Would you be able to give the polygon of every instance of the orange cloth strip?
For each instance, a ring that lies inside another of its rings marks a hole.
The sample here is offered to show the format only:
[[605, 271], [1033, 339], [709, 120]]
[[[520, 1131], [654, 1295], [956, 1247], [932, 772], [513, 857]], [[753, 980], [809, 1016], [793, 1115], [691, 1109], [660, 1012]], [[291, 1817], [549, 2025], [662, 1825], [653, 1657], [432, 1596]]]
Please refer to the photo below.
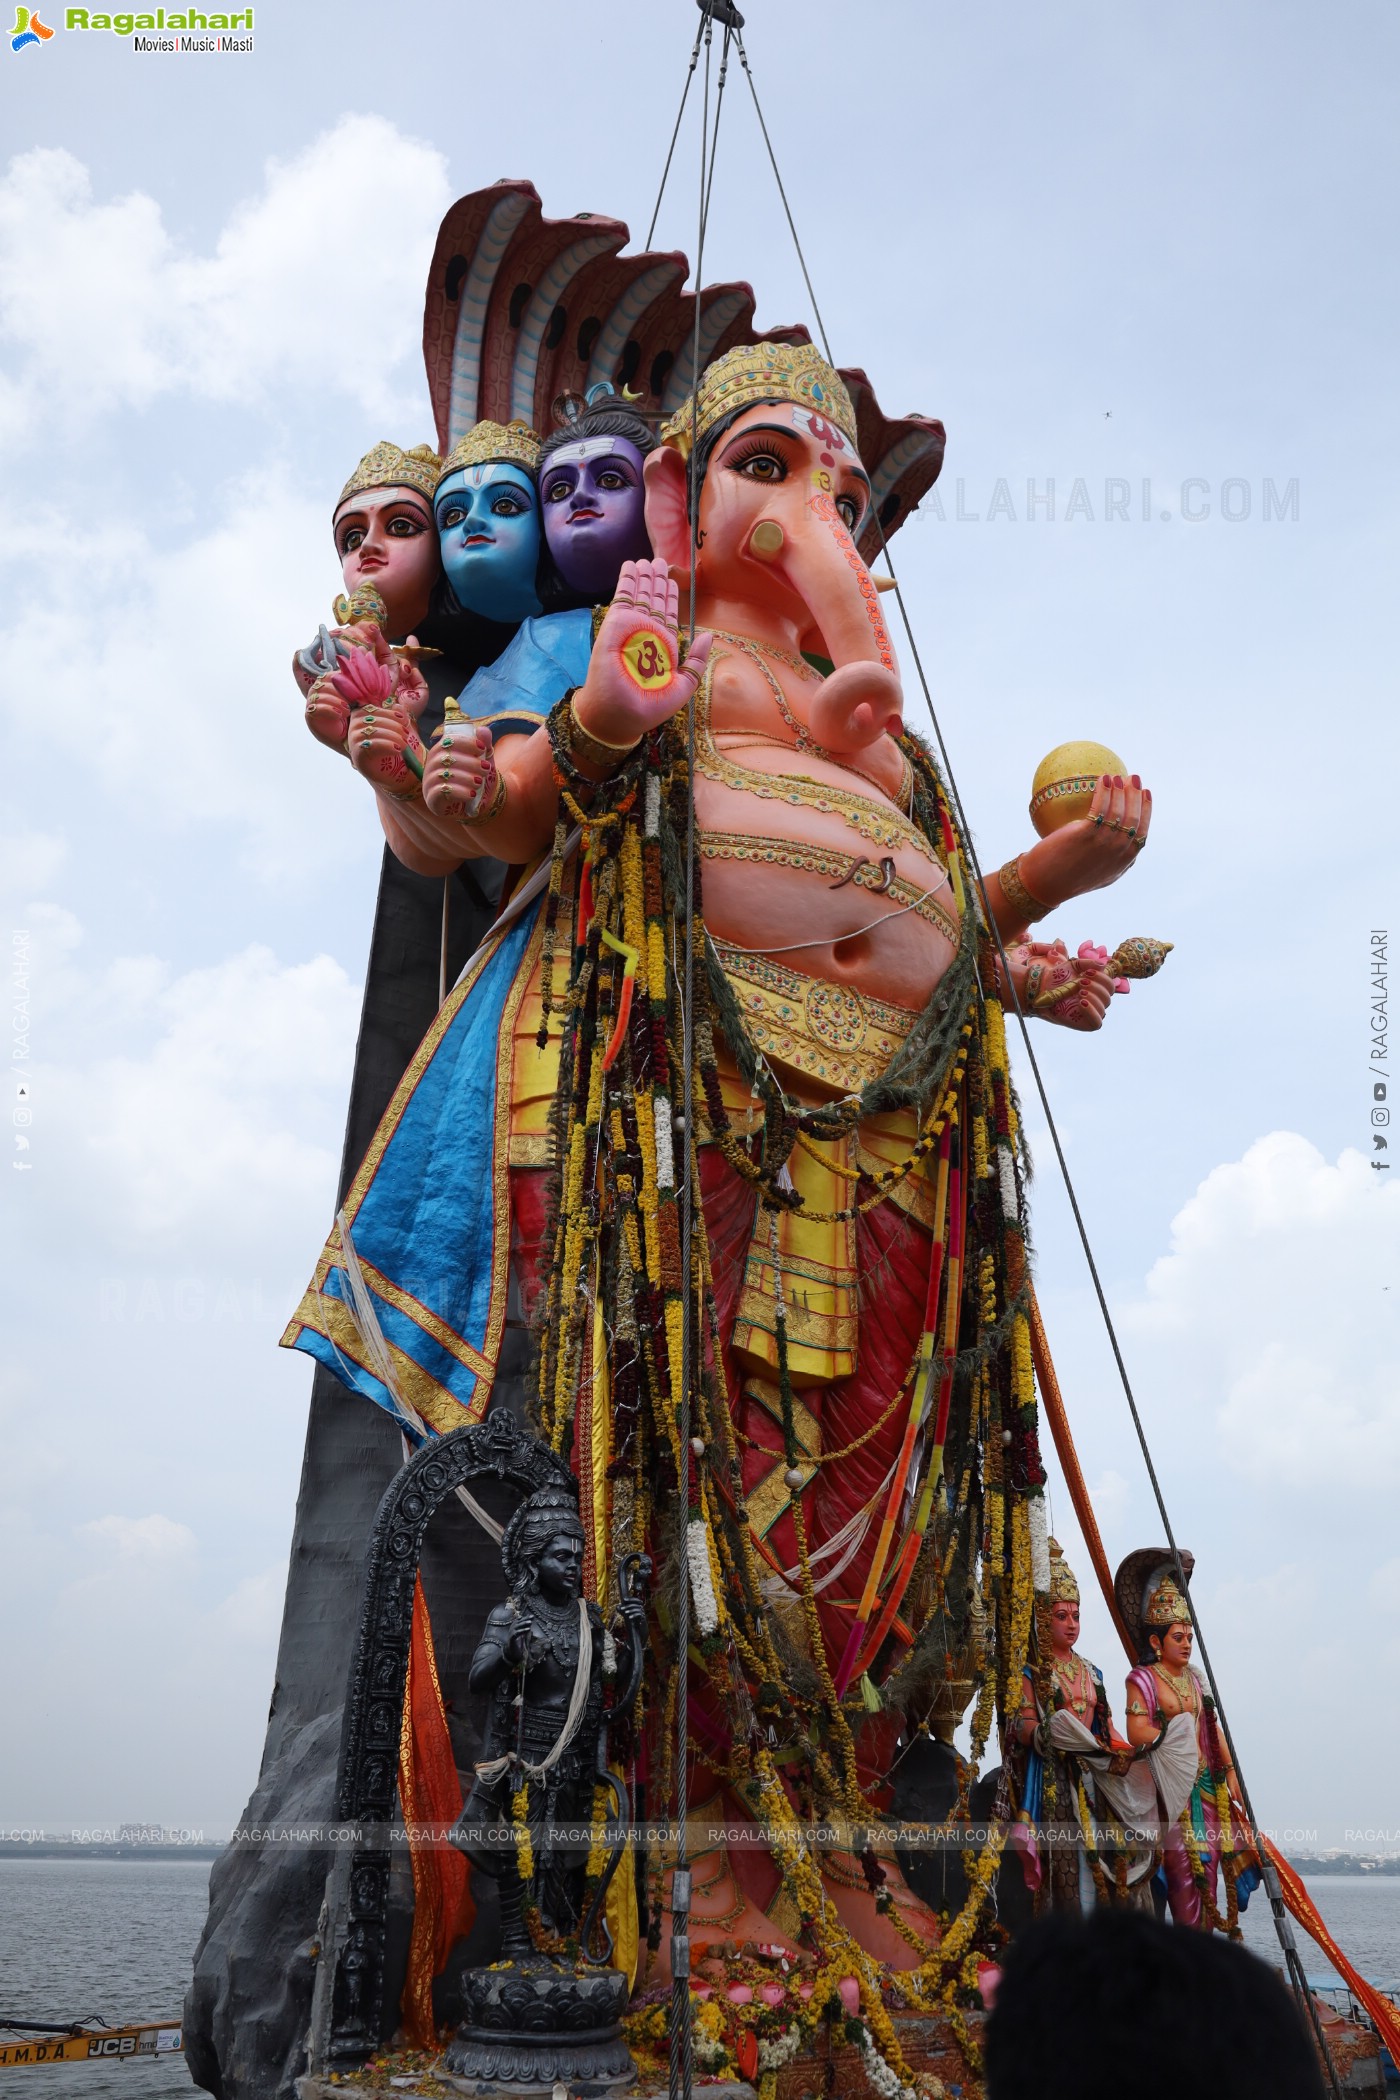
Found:
[[1359, 1975], [1340, 1948], [1324, 1923], [1296, 1870], [1268, 1839], [1264, 1838], [1262, 1842], [1278, 1875], [1287, 1908], [1318, 1945], [1373, 2021], [1380, 2039], [1396, 2061], [1400, 2063], [1400, 2015], [1392, 2001], [1377, 1991]]
[[465, 1857], [454, 1848], [414, 1840], [414, 1826], [452, 1824], [461, 1815], [463, 1800], [445, 1716], [426, 1601], [420, 1579], [416, 1578], [408, 1675], [400, 1737], [399, 1780], [401, 1814], [408, 1827], [415, 1902], [407, 1974], [400, 2007], [408, 2044], [419, 2049], [436, 2048], [438, 2040], [432, 2005], [432, 1980], [443, 1971], [455, 1940], [469, 1931], [475, 1914]]
[[[1075, 1448], [1032, 1286], [1030, 1320], [1036, 1377], [1072, 1502], [1106, 1602], [1131, 1664], [1137, 1661], [1117, 1607], [1106, 1558]], [[1385, 2047], [1400, 2063], [1400, 2011], [1362, 1978], [1336, 1943], [1312, 1901], [1302, 1879], [1283, 1854], [1261, 1832], [1260, 1841], [1277, 1874], [1287, 1910], [1317, 1944], [1371, 2018]]]
[[1074, 1444], [1032, 1283], [1030, 1290], [1029, 1322], [1034, 1367], [1044, 1409], [1078, 1522], [1106, 1603], [1130, 1663], [1135, 1666], [1138, 1660], [1118, 1608], [1104, 1549]]

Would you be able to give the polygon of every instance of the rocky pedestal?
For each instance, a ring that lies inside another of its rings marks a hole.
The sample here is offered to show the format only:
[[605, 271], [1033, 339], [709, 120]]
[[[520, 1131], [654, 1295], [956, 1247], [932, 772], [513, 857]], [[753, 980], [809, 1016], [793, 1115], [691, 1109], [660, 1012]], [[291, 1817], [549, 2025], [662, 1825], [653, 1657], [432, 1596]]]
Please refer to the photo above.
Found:
[[[359, 1618], [366, 1552], [380, 1498], [402, 1463], [401, 1440], [391, 1421], [318, 1367], [315, 1372], [280, 1644], [261, 1772], [242, 1822], [248, 1830], [293, 1830], [333, 1823], [342, 1713]], [[225, 2100], [293, 2100], [306, 2056], [321, 1907], [331, 1857], [321, 1848], [278, 1838], [234, 1844], [212, 1869], [209, 1911], [184, 2009], [185, 2054], [194, 2082]], [[437, 1009], [444, 883], [412, 874], [385, 852], [374, 923], [337, 1204], [342, 1198], [391, 1095]], [[442, 1512], [428, 1541], [422, 1570], [445, 1688], [462, 1684], [489, 1608], [501, 1595], [499, 1557], [487, 1536], [456, 1508]], [[482, 862], [450, 879], [448, 985], [491, 923], [501, 869]], [[395, 2020], [411, 1922], [412, 1886], [406, 1856], [393, 1862], [385, 2019]], [[463, 1715], [449, 1714], [458, 1764], [465, 1769], [481, 1751], [463, 1704]], [[466, 1959], [490, 1960], [496, 1906], [483, 1903]], [[521, 1376], [527, 1351], [523, 1330], [508, 1329], [503, 1348], [503, 1382]]]

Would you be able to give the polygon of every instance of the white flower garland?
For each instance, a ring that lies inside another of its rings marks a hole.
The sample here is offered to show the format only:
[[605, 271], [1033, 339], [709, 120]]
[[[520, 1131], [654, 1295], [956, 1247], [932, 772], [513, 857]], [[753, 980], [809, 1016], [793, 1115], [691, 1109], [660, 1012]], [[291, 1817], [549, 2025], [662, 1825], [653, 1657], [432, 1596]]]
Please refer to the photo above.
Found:
[[675, 1179], [672, 1128], [672, 1105], [670, 1096], [658, 1086], [653, 1095], [653, 1106], [658, 1189], [672, 1189]]
[[1005, 1218], [1014, 1224], [1019, 1218], [1019, 1206], [1014, 1161], [1009, 1147], [999, 1146], [995, 1149], [1001, 1206]]
[[716, 1632], [719, 1624], [719, 1611], [711, 1573], [708, 1529], [704, 1518], [692, 1518], [687, 1527], [686, 1553], [697, 1625], [701, 1635], [706, 1637]]
[[759, 2042], [757, 2066], [760, 2073], [777, 2070], [793, 2060], [797, 2055], [802, 2039], [800, 2027], [795, 2024], [777, 2037]]
[[1035, 1592], [1044, 1596], [1049, 1590], [1051, 1573], [1048, 1534], [1048, 1517], [1046, 1500], [1043, 1492], [1029, 1496], [1027, 1506], [1030, 1537], [1032, 1585]]
[[874, 2090], [884, 2100], [917, 2100], [914, 2090], [904, 2084], [879, 2052], [867, 2028], [863, 2028], [860, 2045], [866, 2077]]
[[693, 2051], [696, 2062], [702, 2069], [718, 2069], [723, 2065], [726, 2054], [726, 2045], [723, 2037], [713, 2037], [698, 2031], [694, 2034]]

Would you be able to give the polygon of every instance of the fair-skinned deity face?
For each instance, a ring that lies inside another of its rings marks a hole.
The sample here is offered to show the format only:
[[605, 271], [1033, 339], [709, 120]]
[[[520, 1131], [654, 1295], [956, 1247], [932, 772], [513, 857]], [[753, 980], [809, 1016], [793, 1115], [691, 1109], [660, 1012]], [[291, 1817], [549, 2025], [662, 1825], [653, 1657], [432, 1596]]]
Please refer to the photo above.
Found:
[[539, 556], [540, 523], [533, 481], [523, 468], [502, 461], [457, 470], [437, 489], [434, 504], [443, 568], [460, 604], [476, 614], [505, 624], [541, 613], [535, 582]]
[[541, 1593], [553, 1603], [580, 1596], [584, 1545], [582, 1532], [569, 1529], [558, 1534], [549, 1542], [536, 1565], [537, 1584]]
[[347, 593], [362, 584], [374, 586], [386, 603], [391, 637], [404, 638], [426, 617], [431, 589], [439, 572], [439, 553], [430, 510], [423, 496], [410, 489], [387, 487], [360, 491], [346, 501], [336, 513], [333, 530]]
[[1050, 1615], [1052, 1639], [1057, 1654], [1066, 1655], [1073, 1649], [1080, 1633], [1080, 1604], [1072, 1600], [1060, 1599], [1053, 1604]]
[[549, 456], [539, 481], [545, 533], [558, 572], [570, 589], [604, 602], [613, 594], [622, 563], [645, 557], [650, 551], [643, 513], [643, 457], [638, 447], [622, 435], [602, 435], [563, 445]]
[[1158, 1640], [1158, 1657], [1168, 1669], [1178, 1672], [1182, 1671], [1189, 1663], [1193, 1647], [1193, 1628], [1189, 1622], [1176, 1622], [1162, 1630]]

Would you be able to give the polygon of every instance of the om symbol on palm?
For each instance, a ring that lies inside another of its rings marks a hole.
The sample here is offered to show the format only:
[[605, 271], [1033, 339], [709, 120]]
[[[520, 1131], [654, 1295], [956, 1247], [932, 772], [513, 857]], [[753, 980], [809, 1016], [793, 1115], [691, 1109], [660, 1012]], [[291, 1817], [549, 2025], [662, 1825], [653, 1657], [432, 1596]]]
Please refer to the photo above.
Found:
[[621, 651], [622, 659], [634, 683], [646, 690], [653, 690], [667, 683], [673, 675], [673, 665], [668, 651], [660, 636], [643, 628], [631, 635]]

